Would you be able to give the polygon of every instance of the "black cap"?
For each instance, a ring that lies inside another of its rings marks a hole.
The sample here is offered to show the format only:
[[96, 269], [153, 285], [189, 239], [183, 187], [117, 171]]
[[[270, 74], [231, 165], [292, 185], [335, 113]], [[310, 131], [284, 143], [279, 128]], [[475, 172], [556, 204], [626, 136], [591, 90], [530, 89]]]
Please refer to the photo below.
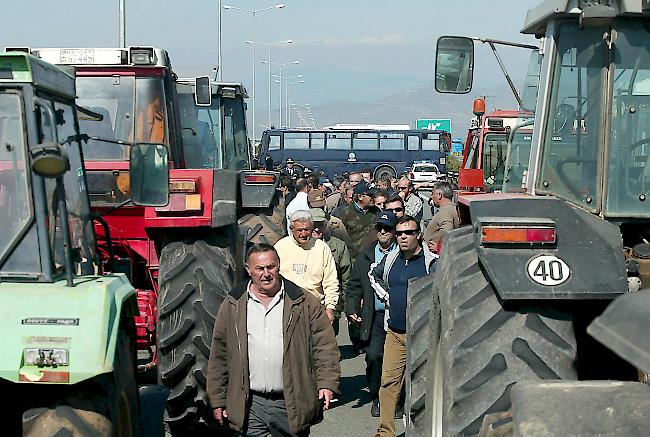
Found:
[[395, 214], [391, 211], [382, 211], [376, 215], [376, 224], [381, 224], [393, 228], [395, 228], [398, 220]]
[[372, 196], [376, 193], [377, 189], [372, 187], [364, 181], [360, 181], [354, 188], [353, 191], [354, 194], [361, 194], [365, 195]]

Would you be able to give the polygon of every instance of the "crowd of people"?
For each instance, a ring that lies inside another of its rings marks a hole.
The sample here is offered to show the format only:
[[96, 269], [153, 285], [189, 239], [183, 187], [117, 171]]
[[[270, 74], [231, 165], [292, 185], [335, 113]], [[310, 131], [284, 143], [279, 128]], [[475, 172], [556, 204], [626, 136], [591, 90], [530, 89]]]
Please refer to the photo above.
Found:
[[409, 177], [372, 179], [370, 170], [355, 172], [336, 178], [330, 183], [321, 176], [306, 173], [289, 159], [280, 179], [281, 203], [286, 213], [286, 236], [273, 245], [260, 243], [249, 248], [246, 258], [247, 281], [227, 297], [216, 318], [208, 375], [208, 394], [217, 422], [228, 424], [242, 435], [308, 435], [310, 426], [319, 421], [339, 392], [340, 356], [336, 338], [341, 322], [346, 323], [355, 354], [365, 353], [367, 383], [372, 401], [371, 417], [379, 417], [378, 436], [395, 436], [395, 418], [402, 417], [404, 397], [403, 383], [406, 364], [406, 326], [408, 281], [433, 271], [444, 233], [460, 225], [449, 182], [436, 182], [428, 204], [435, 213], [425, 228], [422, 219], [426, 201], [419, 196]]

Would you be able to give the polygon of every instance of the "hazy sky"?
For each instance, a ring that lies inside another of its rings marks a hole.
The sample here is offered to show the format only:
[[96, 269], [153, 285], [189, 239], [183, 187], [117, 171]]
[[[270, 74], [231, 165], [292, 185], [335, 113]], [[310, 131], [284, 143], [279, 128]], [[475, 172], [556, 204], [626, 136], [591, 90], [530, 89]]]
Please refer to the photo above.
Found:
[[[468, 0], [444, 1], [330, 0], [326, 1], [286, 0], [284, 9], [274, 9], [256, 14], [256, 41], [270, 43], [288, 39], [295, 40], [291, 45], [274, 47], [272, 55], [274, 63], [299, 60], [300, 64], [285, 69], [285, 76], [303, 74], [305, 83], [292, 86], [292, 101], [317, 105], [337, 100], [372, 101], [394, 92], [432, 83], [435, 43], [438, 37], [445, 34], [489, 37], [531, 43], [535, 43], [534, 38], [519, 34], [527, 10], [539, 0], [494, 0], [490, 1]], [[169, 50], [174, 68], [182, 75], [209, 74], [217, 62], [218, 28], [218, 1], [186, 0], [179, 2], [167, 0], [126, 0], [127, 20], [127, 45], [154, 45]], [[3, 25], [0, 29], [0, 39], [5, 46], [24, 45], [35, 47], [103, 47], [118, 46], [118, 0], [65, 0], [49, 1], [24, 0], [3, 4]], [[223, 80], [242, 81], [252, 94], [252, 46], [244, 41], [252, 39], [252, 15], [234, 10], [223, 10]], [[477, 49], [476, 85], [502, 84], [503, 80], [488, 46], [479, 45]], [[260, 62], [268, 56], [268, 48], [257, 46], [257, 110], [265, 109], [268, 103], [268, 67]], [[529, 54], [523, 50], [503, 49], [502, 54], [515, 78], [523, 77]], [[279, 3], [263, 0], [222, 0], [223, 4], [249, 9], [260, 9]], [[275, 93], [273, 107], [278, 106]]]

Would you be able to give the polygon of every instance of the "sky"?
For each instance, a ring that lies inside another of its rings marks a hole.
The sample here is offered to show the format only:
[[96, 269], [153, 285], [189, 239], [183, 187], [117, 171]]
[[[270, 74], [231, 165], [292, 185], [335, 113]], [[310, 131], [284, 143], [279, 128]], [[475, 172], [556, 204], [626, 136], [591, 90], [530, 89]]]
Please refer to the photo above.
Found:
[[[434, 94], [432, 83], [436, 39], [443, 35], [480, 36], [536, 44], [534, 37], [519, 34], [528, 9], [540, 0], [493, 0], [488, 2], [479, 0], [435, 1], [414, 0], [400, 1], [376, 0], [284, 0], [286, 7], [257, 13], [255, 17], [255, 42], [272, 43], [292, 39], [293, 43], [272, 48], [272, 62], [280, 63], [298, 60], [299, 64], [283, 68], [285, 77], [302, 75], [303, 83], [291, 85], [291, 101], [301, 105], [308, 103], [313, 107], [339, 101], [358, 102], [379, 100], [396, 92], [429, 86]], [[217, 63], [219, 0], [186, 0], [179, 2], [168, 0], [126, 0], [127, 45], [154, 45], [168, 50], [175, 70], [181, 76], [210, 74]], [[119, 0], [23, 0], [3, 5], [3, 25], [0, 29], [0, 40], [7, 46], [54, 47], [117, 47], [119, 43]], [[252, 39], [253, 14], [230, 9], [222, 11], [222, 72], [224, 80], [243, 82], [252, 96], [252, 45], [245, 42]], [[488, 46], [476, 44], [475, 84], [485, 87], [501, 85], [505, 82]], [[268, 107], [269, 67], [261, 62], [268, 57], [268, 48], [258, 43], [256, 53], [256, 113]], [[523, 78], [530, 54], [524, 50], [504, 48], [499, 50], [514, 79]], [[270, 0], [221, 0], [222, 4], [250, 10], [266, 8], [281, 3]], [[272, 82], [272, 108], [278, 108], [278, 84]], [[272, 74], [280, 74], [275, 66]]]

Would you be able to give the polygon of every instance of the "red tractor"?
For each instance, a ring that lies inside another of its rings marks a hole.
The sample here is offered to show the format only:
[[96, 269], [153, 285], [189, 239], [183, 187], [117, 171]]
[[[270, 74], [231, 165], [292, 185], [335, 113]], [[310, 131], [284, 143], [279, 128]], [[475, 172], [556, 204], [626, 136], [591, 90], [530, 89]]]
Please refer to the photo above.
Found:
[[[93, 115], [79, 114], [80, 130], [91, 138], [83, 149], [92, 210], [106, 222], [95, 229], [104, 264], [111, 264], [112, 270], [126, 273], [137, 291], [140, 316], [136, 317], [139, 369], [146, 375], [157, 369], [158, 381], [170, 389], [165, 418], [171, 434], [182, 434], [200, 423], [213, 423], [205, 391], [207, 363], [214, 319], [220, 304], [233, 285], [243, 278], [243, 254], [248, 241], [274, 241], [283, 236], [281, 222], [274, 223], [273, 207], [279, 180], [277, 172], [250, 170], [250, 144], [246, 134], [245, 103], [246, 91], [240, 84], [213, 83], [206, 77], [177, 82], [166, 50], [150, 47], [124, 48], [32, 49], [31, 53], [52, 63], [72, 66], [76, 69], [77, 104]], [[130, 203], [128, 148], [119, 141], [164, 143], [170, 150], [170, 198], [165, 207], [140, 207]]]

